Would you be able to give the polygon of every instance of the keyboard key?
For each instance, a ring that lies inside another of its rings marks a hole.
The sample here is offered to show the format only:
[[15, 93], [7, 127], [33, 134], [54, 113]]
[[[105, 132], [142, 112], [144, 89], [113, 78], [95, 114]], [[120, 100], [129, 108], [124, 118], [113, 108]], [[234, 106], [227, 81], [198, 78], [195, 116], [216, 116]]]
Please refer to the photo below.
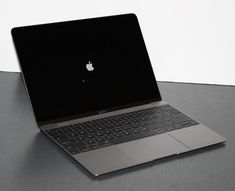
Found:
[[94, 139], [95, 137], [93, 135], [89, 134], [88, 134], [83, 137], [86, 137], [86, 139]]
[[123, 134], [127, 136], [130, 135], [131, 135], [131, 133], [127, 131], [124, 131]]
[[157, 134], [159, 134], [167, 132], [168, 131], [164, 128], [159, 128], [152, 130]]
[[68, 133], [70, 134], [66, 134], [71, 137], [75, 137], [79, 134], [73, 133]]
[[100, 137], [96, 138], [95, 141], [99, 142], [97, 143], [104, 141], [105, 141], [105, 139]]
[[116, 132], [120, 132], [122, 130], [119, 128], [114, 128], [113, 131]]
[[58, 130], [57, 132], [61, 134], [62, 136], [62, 134], [66, 134], [70, 132], [67, 130]]
[[105, 134], [111, 134], [113, 132], [110, 130], [106, 130], [102, 132]]
[[88, 145], [84, 142], [77, 142], [70, 145], [74, 148], [83, 147], [87, 146]]
[[98, 145], [89, 145], [89, 147], [92, 151], [93, 150], [100, 148], [101, 147], [97, 144]]
[[167, 126], [163, 129], [167, 129], [165, 130], [170, 131], [175, 130], [174, 126], [170, 125], [168, 126]]
[[132, 132], [136, 134], [140, 133], [141, 132], [137, 127], [135, 130], [134, 128]]
[[74, 138], [78, 141], [84, 141], [85, 140], [84, 137], [76, 137]]
[[111, 140], [115, 139], [116, 138], [111, 135], [107, 135], [103, 137], [105, 138], [105, 139], [110, 141]]
[[63, 145], [63, 147], [67, 150], [74, 149], [74, 147], [70, 144], [66, 145]]
[[119, 138], [117, 139], [111, 140], [111, 143], [116, 144], [117, 144], [129, 141], [134, 140], [141, 138], [150, 136], [155, 135], [155, 133], [150, 131], [149, 132], [145, 132], [140, 134], [132, 135], [124, 137]]
[[105, 140], [100, 142], [99, 141], [99, 145], [102, 147], [110, 146], [111, 144], [109, 141]]
[[182, 122], [181, 124], [183, 127], [187, 127], [191, 126], [191, 123], [187, 121], [186, 122]]
[[149, 131], [149, 129], [145, 127], [143, 127], [139, 129], [144, 132]]
[[87, 140], [84, 141], [89, 145], [94, 145], [98, 143], [94, 140], [92, 139], [91, 139]]
[[100, 126], [96, 129], [100, 131], [106, 130], [105, 129], [105, 128], [101, 126]]
[[80, 151], [76, 149], [70, 149], [67, 151], [71, 154], [76, 154], [80, 153]]
[[198, 125], [199, 123], [193, 120], [190, 120], [190, 124], [193, 126], [194, 125]]
[[90, 128], [86, 130], [88, 133], [92, 133], [96, 132], [96, 130], [92, 128]]
[[122, 126], [121, 129], [123, 130], [127, 130], [131, 128], [128, 126]]
[[70, 137], [66, 135], [61, 135], [53, 137], [55, 140], [60, 141], [58, 140], [68, 139]]
[[80, 147], [78, 148], [80, 152], [86, 152], [92, 149], [88, 147]]
[[67, 138], [69, 139], [64, 139], [58, 140], [58, 144], [59, 143], [62, 145], [72, 144], [76, 142], [76, 140], [75, 139]]
[[84, 131], [83, 131], [78, 131], [79, 136], [80, 135], [84, 135], [88, 133]]
[[175, 129], [179, 129], [184, 128], [184, 126], [180, 124], [176, 124], [174, 125]]
[[123, 137], [124, 136], [120, 133], [113, 133], [112, 135], [117, 138]]

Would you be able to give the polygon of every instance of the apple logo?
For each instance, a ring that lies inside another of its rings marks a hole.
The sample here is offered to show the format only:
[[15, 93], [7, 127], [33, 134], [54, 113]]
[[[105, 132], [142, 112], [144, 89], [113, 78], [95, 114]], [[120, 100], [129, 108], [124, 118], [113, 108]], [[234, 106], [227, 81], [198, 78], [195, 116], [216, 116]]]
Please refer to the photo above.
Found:
[[89, 61], [87, 65], [86, 63], [86, 67], [88, 71], [93, 71], [94, 69], [94, 68], [91, 62]]

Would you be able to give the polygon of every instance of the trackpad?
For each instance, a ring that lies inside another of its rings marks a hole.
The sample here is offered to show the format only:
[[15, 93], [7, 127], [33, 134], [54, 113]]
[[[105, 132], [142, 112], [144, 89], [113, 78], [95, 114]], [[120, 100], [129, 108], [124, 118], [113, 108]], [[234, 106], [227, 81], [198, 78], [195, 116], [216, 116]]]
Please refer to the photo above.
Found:
[[74, 156], [76, 160], [77, 160], [90, 171], [93, 175], [98, 175], [110, 172], [116, 170], [124, 168], [131, 166], [136, 165], [136, 162], [126, 154], [121, 151], [115, 146], [109, 146], [111, 147], [106, 147], [99, 149], [94, 150], [89, 152], [85, 152]]
[[181, 129], [175, 131], [169, 132], [169, 134], [190, 148], [190, 150], [196, 149], [215, 144], [220, 143], [225, 141], [225, 138], [216, 133], [216, 132], [201, 124], [200, 125], [189, 127]]
[[188, 148], [168, 135], [169, 134], [160, 134], [162, 135], [158, 135], [145, 138], [116, 145], [120, 150], [124, 152], [138, 163], [140, 163], [150, 161], [168, 156], [180, 153], [185, 152], [189, 149]]

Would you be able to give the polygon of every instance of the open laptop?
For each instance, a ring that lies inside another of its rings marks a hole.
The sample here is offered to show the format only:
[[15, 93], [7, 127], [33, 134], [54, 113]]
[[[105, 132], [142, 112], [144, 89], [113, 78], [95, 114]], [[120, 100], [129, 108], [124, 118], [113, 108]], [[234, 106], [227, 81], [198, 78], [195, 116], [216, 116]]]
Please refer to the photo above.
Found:
[[96, 176], [161, 158], [224, 142], [225, 138], [162, 100], [154, 75], [137, 18], [134, 14], [121, 15], [73, 21], [12, 28], [12, 34], [21, 67], [26, 88], [30, 99], [37, 123], [41, 131], [69, 155], [87, 169], [91, 173]]

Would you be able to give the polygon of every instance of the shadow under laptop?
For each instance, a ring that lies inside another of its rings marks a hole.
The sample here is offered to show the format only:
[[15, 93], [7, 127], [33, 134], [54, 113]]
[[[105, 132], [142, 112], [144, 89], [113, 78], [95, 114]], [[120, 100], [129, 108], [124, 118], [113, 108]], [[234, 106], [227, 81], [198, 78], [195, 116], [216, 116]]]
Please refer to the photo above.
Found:
[[215, 145], [201, 149], [196, 150], [186, 153], [178, 155], [175, 155], [160, 159], [149, 162], [117, 171], [106, 174], [96, 177], [89, 173], [85, 168], [72, 158], [68, 155], [43, 134], [39, 131], [33, 139], [31, 145], [26, 151], [24, 157], [23, 161], [21, 165], [21, 174], [24, 170], [24, 176], [30, 178], [35, 177], [33, 178], [41, 177], [42, 180], [42, 175], [45, 175], [45, 178], [56, 176], [57, 179], [64, 176], [71, 176], [71, 174], [79, 179], [79, 177], [84, 176], [84, 175], [91, 180], [98, 181], [106, 180], [112, 178], [133, 173], [137, 171], [146, 170], [155, 166], [170, 162], [174, 160], [181, 159], [195, 155], [200, 154], [222, 148], [226, 145], [222, 144]]

